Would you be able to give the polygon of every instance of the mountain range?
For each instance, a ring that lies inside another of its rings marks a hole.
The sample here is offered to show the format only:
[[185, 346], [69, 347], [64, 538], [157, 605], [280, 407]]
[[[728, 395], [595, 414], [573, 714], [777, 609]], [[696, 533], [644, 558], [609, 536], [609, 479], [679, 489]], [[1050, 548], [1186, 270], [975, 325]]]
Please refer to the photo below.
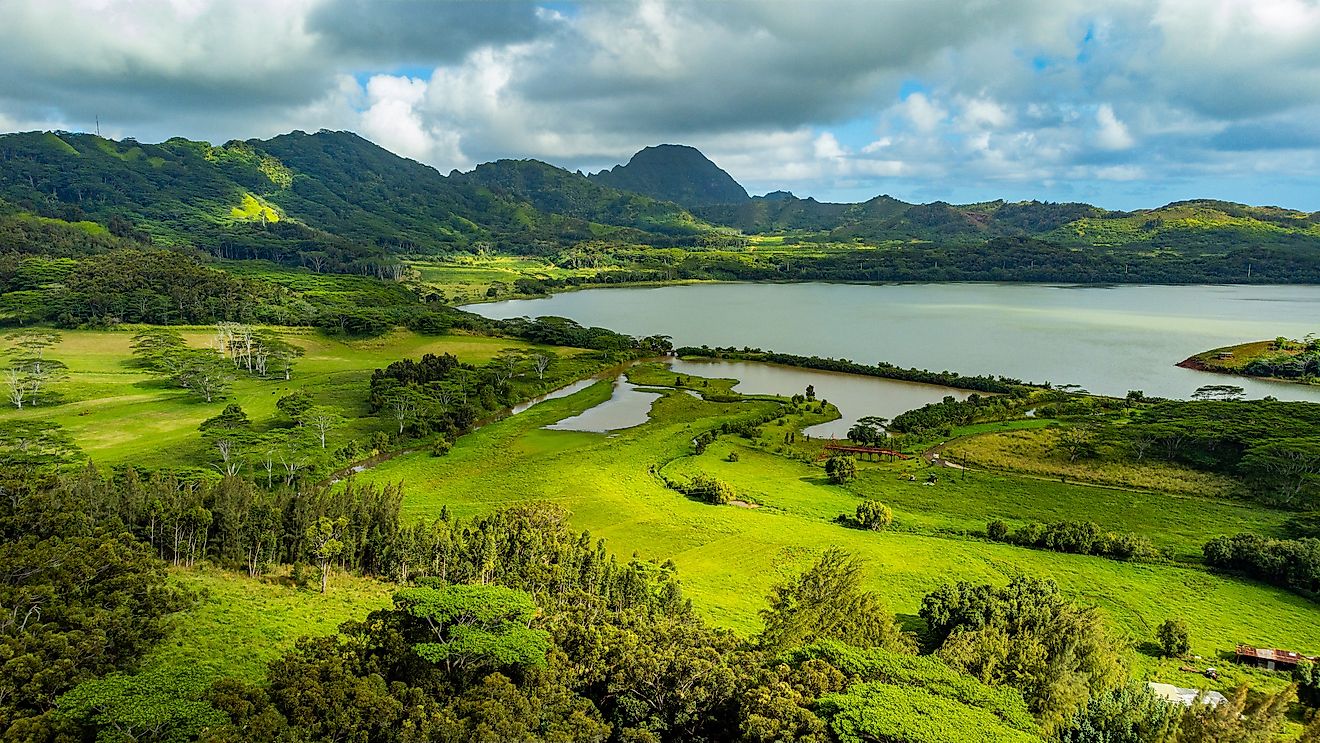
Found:
[[[309, 256], [331, 270], [356, 270], [401, 256], [442, 255], [483, 249], [512, 254], [547, 254], [588, 241], [621, 245], [701, 249], [742, 247], [749, 235], [780, 233], [820, 245], [904, 244], [983, 247], [997, 239], [1033, 240], [1065, 250], [1088, 249], [1125, 252], [1178, 251], [1203, 258], [1236, 250], [1282, 251], [1303, 261], [1320, 261], [1320, 213], [1206, 200], [1183, 201], [1147, 210], [1117, 212], [1082, 203], [1012, 202], [911, 204], [885, 195], [854, 204], [827, 203], [781, 191], [755, 197], [695, 148], [676, 145], [650, 146], [615, 168], [586, 176], [535, 160], [500, 160], [446, 175], [429, 166], [396, 155], [352, 133], [323, 131], [213, 145], [177, 137], [156, 145], [67, 132], [31, 132], [0, 135], [0, 251], [41, 251], [30, 242], [39, 234], [100, 235], [166, 246], [192, 246], [224, 258], [262, 258], [288, 263], [307, 262]], [[44, 239], [75, 249], [78, 239]]]

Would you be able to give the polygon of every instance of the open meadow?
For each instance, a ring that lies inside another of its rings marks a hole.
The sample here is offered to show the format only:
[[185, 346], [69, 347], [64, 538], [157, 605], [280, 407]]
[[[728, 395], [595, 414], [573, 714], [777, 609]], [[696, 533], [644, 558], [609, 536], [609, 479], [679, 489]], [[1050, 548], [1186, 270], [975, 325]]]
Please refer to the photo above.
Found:
[[[676, 561], [687, 592], [700, 612], [718, 624], [746, 634], [759, 630], [758, 614], [772, 585], [809, 565], [826, 547], [839, 546], [863, 559], [868, 584], [911, 624], [923, 595], [946, 581], [1001, 582], [1019, 573], [1051, 578], [1078, 600], [1099, 605], [1138, 643], [1150, 640], [1156, 626], [1171, 616], [1187, 620], [1195, 653], [1220, 658], [1239, 642], [1312, 650], [1320, 649], [1320, 606], [1283, 590], [1216, 575], [1178, 561], [1147, 563], [1041, 551], [988, 542], [976, 535], [988, 520], [1092, 519], [1112, 529], [1137, 532], [1179, 559], [1190, 559], [1207, 538], [1248, 528], [1274, 532], [1287, 514], [1232, 501], [1068, 484], [1002, 474], [940, 470], [938, 484], [925, 486], [923, 461], [860, 465], [859, 479], [843, 487], [828, 484], [821, 467], [771, 452], [771, 443], [727, 435], [693, 457], [691, 439], [725, 419], [754, 416], [771, 403], [713, 403], [676, 391], [655, 401], [648, 424], [607, 434], [544, 430], [542, 426], [591, 407], [609, 397], [609, 384], [601, 383], [569, 397], [547, 402], [462, 438], [445, 459], [416, 454], [398, 457], [358, 476], [362, 481], [403, 483], [405, 518], [436, 517], [442, 508], [457, 516], [471, 516], [530, 500], [553, 501], [571, 511], [573, 524], [606, 539], [613, 553]], [[684, 477], [701, 472], [717, 476], [758, 507], [712, 506], [666, 488], [657, 474]], [[849, 528], [835, 519], [852, 512], [863, 497], [879, 499], [893, 507], [896, 526], [883, 534]], [[910, 470], [922, 474], [915, 483], [899, 477]], [[1139, 667], [1155, 669], [1155, 660], [1143, 657]]]
[[[315, 329], [285, 328], [272, 329], [280, 338], [303, 351], [289, 380], [237, 374], [225, 397], [209, 403], [143, 367], [132, 355], [133, 327], [111, 331], [60, 331], [60, 339], [46, 354], [68, 365], [68, 378], [55, 388], [60, 403], [0, 411], [0, 420], [39, 419], [58, 423], [87, 457], [102, 465], [129, 464], [146, 468], [204, 464], [208, 459], [197, 426], [230, 404], [239, 404], [255, 423], [270, 425], [277, 416], [276, 401], [295, 391], [306, 391], [316, 404], [338, 409], [347, 421], [331, 437], [338, 443], [390, 427], [368, 413], [367, 386], [372, 372], [402, 358], [419, 358], [425, 354], [452, 354], [467, 363], [482, 365], [506, 349], [528, 350], [535, 346], [514, 339], [469, 335], [427, 336], [400, 329], [377, 338], [357, 339], [329, 336]], [[602, 367], [598, 359], [575, 359], [576, 349], [556, 349], [561, 357], [546, 379], [569, 381], [593, 373]], [[209, 348], [215, 331], [214, 327], [180, 327], [186, 343], [195, 348]]]
[[[604, 539], [613, 555], [673, 560], [696, 610], [711, 621], [747, 637], [759, 631], [766, 596], [775, 584], [805, 569], [829, 547], [841, 547], [863, 560], [866, 587], [879, 593], [909, 629], [918, 630], [920, 598], [943, 583], [962, 580], [1000, 584], [1019, 574], [1051, 578], [1071, 597], [1100, 607], [1139, 648], [1165, 619], [1182, 618], [1188, 625], [1193, 651], [1221, 663], [1237, 642], [1320, 652], [1320, 606], [1281, 589], [1213, 574], [1199, 564], [1200, 545], [1213, 537], [1245, 530], [1276, 536], [1289, 513], [1218, 495], [1231, 489], [1206, 475], [1166, 465], [1084, 476], [1045, 455], [1049, 421], [1037, 419], [963, 427], [946, 443], [945, 456], [995, 469], [933, 468], [926, 458], [858, 463], [858, 478], [844, 485], [830, 484], [816, 458], [825, 442], [790, 435], [838, 414], [831, 406], [794, 405], [788, 415], [760, 426], [753, 438], [726, 432], [696, 454], [693, 439], [726, 423], [757, 422], [787, 400], [766, 396], [741, 398], [731, 391], [737, 380], [687, 376], [681, 381], [661, 364], [645, 363], [628, 370], [630, 381], [660, 393], [645, 424], [604, 434], [543, 428], [610, 399], [609, 379], [537, 405], [460, 437], [444, 458], [421, 450], [402, 454], [354, 476], [358, 484], [402, 484], [404, 522], [450, 514], [462, 519], [530, 501], [550, 501], [570, 511], [572, 524]], [[299, 388], [347, 417], [338, 439], [365, 435], [386, 425], [368, 414], [365, 391], [372, 369], [427, 353], [450, 353], [477, 365], [522, 342], [463, 335], [423, 336], [402, 330], [371, 340], [344, 340], [310, 330], [282, 330], [282, 337], [306, 350], [290, 382], [238, 378], [226, 399], [204, 404], [137, 367], [130, 353], [131, 331], [67, 331], [49, 353], [70, 365], [59, 405], [4, 412], [0, 419], [44, 416], [61, 424], [86, 455], [98, 465], [197, 466], [206, 459], [197, 424], [238, 402], [256, 423], [274, 419], [277, 398]], [[327, 595], [295, 586], [285, 573], [257, 580], [215, 568], [173, 571], [173, 581], [199, 593], [200, 603], [178, 620], [173, 635], [146, 659], [147, 666], [196, 665], [214, 674], [258, 678], [265, 664], [304, 635], [320, 635], [388, 604], [391, 584], [338, 573]], [[1144, 537], [1165, 557], [1156, 561], [1126, 561], [1029, 549], [985, 540], [985, 525], [994, 518], [1016, 524], [1082, 519]], [[665, 486], [710, 475], [732, 487], [739, 504], [715, 507]], [[893, 509], [895, 523], [885, 532], [861, 531], [842, 522], [863, 499], [881, 500]], [[1135, 652], [1132, 664], [1139, 676], [1195, 685], [1172, 662]], [[555, 384], [591, 376], [602, 364], [594, 356], [561, 352]], [[1215, 687], [1227, 690], [1244, 678], [1273, 689], [1282, 678], [1233, 666]], [[211, 328], [184, 328], [189, 344], [205, 347]]]

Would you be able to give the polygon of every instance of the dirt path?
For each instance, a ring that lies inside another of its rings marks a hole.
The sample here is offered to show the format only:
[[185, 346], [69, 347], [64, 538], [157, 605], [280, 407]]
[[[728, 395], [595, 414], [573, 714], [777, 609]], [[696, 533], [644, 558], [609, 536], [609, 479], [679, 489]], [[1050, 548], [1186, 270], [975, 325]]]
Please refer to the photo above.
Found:
[[937, 467], [944, 467], [960, 470], [967, 469], [962, 465], [946, 459], [942, 456], [944, 451], [950, 442], [946, 441], [923, 452], [921, 456], [929, 465]]

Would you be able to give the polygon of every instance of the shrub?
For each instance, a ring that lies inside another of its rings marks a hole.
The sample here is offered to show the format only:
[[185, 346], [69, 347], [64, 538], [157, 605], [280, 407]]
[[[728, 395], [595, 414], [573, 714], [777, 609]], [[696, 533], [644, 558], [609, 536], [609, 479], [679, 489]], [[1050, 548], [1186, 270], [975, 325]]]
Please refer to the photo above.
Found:
[[871, 530], [882, 530], [888, 527], [893, 521], [892, 510], [882, 502], [868, 499], [858, 505], [856, 511], [856, 521], [860, 527]]
[[445, 436], [439, 436], [433, 443], [431, 449], [431, 455], [437, 457], [445, 456], [452, 450], [452, 444]]
[[833, 456], [826, 461], [825, 470], [830, 481], [835, 484], [843, 484], [856, 478], [856, 463], [851, 457]]
[[736, 451], [731, 451], [726, 458], [726, 461], [731, 462], [739, 462], [739, 456]]
[[995, 520], [987, 523], [987, 534], [988, 538], [994, 541], [1006, 541], [1009, 532], [1007, 524], [1001, 520]]
[[1190, 644], [1188, 631], [1186, 626], [1181, 620], [1168, 619], [1163, 622], [1158, 629], [1156, 635], [1157, 642], [1163, 655], [1171, 658], [1185, 656], [1190, 650]]

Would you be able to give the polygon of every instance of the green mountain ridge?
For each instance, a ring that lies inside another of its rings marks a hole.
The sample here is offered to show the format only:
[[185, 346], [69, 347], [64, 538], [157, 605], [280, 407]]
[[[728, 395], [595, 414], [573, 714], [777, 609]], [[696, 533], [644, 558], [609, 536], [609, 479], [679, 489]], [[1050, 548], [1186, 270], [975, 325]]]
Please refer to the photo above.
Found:
[[749, 198], [744, 188], [725, 171], [721, 169], [698, 150], [688, 146], [667, 144], [648, 147], [636, 153], [627, 163], [589, 176], [591, 180], [604, 185], [650, 196], [657, 199], [674, 202], [689, 208], [744, 201]]
[[[696, 149], [673, 145], [646, 148], [621, 167], [587, 176], [534, 160], [501, 160], [446, 175], [425, 164], [396, 155], [353, 133], [320, 131], [214, 145], [178, 138], [155, 144], [62, 132], [31, 132], [0, 135], [0, 251], [70, 257], [141, 243], [202, 252], [225, 259], [262, 259], [324, 271], [395, 277], [400, 258], [490, 252], [517, 255], [552, 255], [586, 242], [628, 248], [739, 249], [746, 236], [785, 234], [798, 243], [844, 246], [922, 245], [939, 250], [939, 266], [965, 254], [961, 276], [978, 276], [987, 265], [1009, 274], [1022, 245], [1028, 246], [1027, 269], [1080, 250], [1105, 261], [1105, 268], [1076, 273], [1077, 277], [1127, 277], [1127, 264], [1160, 255], [1164, 261], [1197, 263], [1189, 277], [1255, 278], [1266, 264], [1273, 280], [1307, 280], [1320, 274], [1320, 214], [1212, 200], [1179, 201], [1153, 209], [1119, 212], [1079, 203], [1009, 202], [911, 204], [886, 195], [851, 204], [822, 202], [780, 191], [755, 198]], [[820, 276], [872, 281], [892, 274], [880, 258], [858, 254]]]

